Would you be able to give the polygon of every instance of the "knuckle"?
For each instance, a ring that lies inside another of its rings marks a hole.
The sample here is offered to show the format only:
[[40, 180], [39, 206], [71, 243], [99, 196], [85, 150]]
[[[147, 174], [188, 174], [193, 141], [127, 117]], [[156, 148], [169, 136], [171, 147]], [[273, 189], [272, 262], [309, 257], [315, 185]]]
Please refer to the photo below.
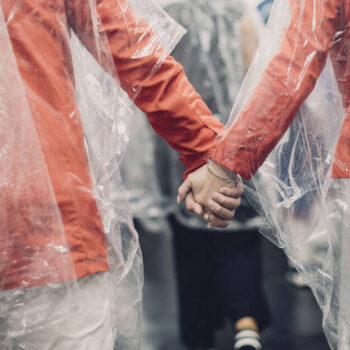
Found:
[[222, 216], [223, 219], [226, 220], [230, 220], [232, 217], [232, 213], [230, 212], [225, 212]]
[[236, 212], [234, 209], [230, 214], [228, 218], [226, 219], [230, 220], [234, 218]]
[[234, 212], [230, 212], [226, 213], [226, 215], [222, 218], [226, 220], [231, 220], [233, 218], [234, 214]]
[[218, 207], [216, 211], [215, 212], [215, 213], [220, 219], [225, 216], [225, 209], [221, 208], [223, 207]]
[[212, 210], [214, 210], [216, 212], [220, 212], [222, 207], [217, 203], [214, 202], [210, 204]]
[[195, 199], [197, 203], [201, 204], [199, 205], [203, 205], [207, 204], [205, 202], [205, 198], [203, 196], [199, 195], [195, 197]]
[[229, 207], [233, 205], [234, 203], [234, 199], [232, 198], [225, 198], [225, 200], [223, 202], [224, 205]]

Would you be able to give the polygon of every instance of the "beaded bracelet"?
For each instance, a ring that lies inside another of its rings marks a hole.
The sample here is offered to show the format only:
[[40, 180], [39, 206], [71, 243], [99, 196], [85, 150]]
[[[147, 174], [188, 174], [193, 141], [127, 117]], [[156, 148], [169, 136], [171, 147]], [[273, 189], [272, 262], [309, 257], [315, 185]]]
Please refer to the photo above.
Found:
[[237, 182], [237, 174], [227, 169], [220, 169], [220, 171], [215, 167], [215, 163], [210, 159], [208, 159], [207, 162], [207, 168], [209, 172], [221, 180], [222, 180], [234, 186], [236, 186]]

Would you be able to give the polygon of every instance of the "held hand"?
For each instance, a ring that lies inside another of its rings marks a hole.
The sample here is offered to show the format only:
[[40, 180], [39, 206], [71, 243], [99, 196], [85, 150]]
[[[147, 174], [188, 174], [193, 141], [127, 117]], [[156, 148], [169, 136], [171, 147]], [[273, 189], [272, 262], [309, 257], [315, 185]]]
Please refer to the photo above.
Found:
[[241, 203], [241, 197], [243, 193], [243, 186], [242, 179], [238, 175], [236, 187], [221, 187], [219, 191], [214, 193], [211, 198], [208, 202], [208, 223], [208, 228], [217, 227], [223, 228], [228, 226], [230, 220], [232, 220], [235, 214], [236, 209], [238, 209]]
[[178, 203], [186, 199], [186, 209], [202, 217], [209, 222], [208, 227], [226, 227], [231, 219], [234, 217], [235, 211], [240, 205], [240, 198], [243, 192], [243, 187], [241, 178], [237, 176], [237, 183], [235, 187], [227, 182], [219, 178], [209, 171], [206, 164], [189, 175], [184, 183], [179, 187], [178, 194]]

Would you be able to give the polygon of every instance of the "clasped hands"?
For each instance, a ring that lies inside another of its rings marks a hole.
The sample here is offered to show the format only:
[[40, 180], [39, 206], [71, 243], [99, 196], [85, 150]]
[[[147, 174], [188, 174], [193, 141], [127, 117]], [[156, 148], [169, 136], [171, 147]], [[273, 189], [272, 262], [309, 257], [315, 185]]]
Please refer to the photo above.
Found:
[[[229, 225], [229, 221], [235, 216], [235, 211], [239, 206], [241, 202], [241, 198], [243, 191], [243, 185], [241, 177], [237, 174], [237, 179], [235, 183], [228, 182], [217, 176], [207, 168], [206, 164], [190, 174], [178, 190], [178, 203], [185, 201], [187, 210], [201, 216], [204, 220], [208, 222], [208, 228], [217, 227], [223, 228]], [[220, 170], [220, 165], [216, 163], [218, 172]]]

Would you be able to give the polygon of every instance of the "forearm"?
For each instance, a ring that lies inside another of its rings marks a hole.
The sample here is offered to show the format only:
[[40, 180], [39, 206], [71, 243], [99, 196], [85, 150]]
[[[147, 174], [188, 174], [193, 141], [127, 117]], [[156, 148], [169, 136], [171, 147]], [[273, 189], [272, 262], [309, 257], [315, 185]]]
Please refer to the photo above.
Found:
[[208, 150], [213, 146], [217, 136], [225, 128], [212, 115], [210, 111], [199, 95], [189, 82], [183, 70], [182, 66], [171, 57], [167, 57], [158, 72], [147, 81], [145, 86], [135, 100], [135, 102], [146, 114], [151, 125], [158, 134], [165, 138], [172, 148], [181, 153], [180, 158], [186, 167], [191, 171], [202, 165], [206, 162]]
[[[299, 108], [312, 90], [323, 68], [338, 25], [338, 14], [336, 1], [323, 4], [324, 8], [315, 10], [312, 3], [306, 1], [305, 8], [298, 7], [298, 4], [292, 5], [292, 17], [291, 22], [281, 41], [281, 45], [278, 52], [269, 63], [258, 84], [233, 126], [222, 138], [211, 151], [210, 157], [226, 167], [239, 173], [248, 179], [254, 174], [281, 138], [292, 122], [297, 113]], [[313, 18], [316, 13], [319, 18]]]
[[[170, 146], [182, 154], [181, 159], [185, 166], [191, 171], [205, 163], [208, 150], [212, 147], [218, 133], [223, 130], [223, 126], [212, 116], [210, 111], [185, 76], [182, 66], [171, 57], [166, 55], [163, 49], [156, 45], [149, 45], [155, 41], [153, 31], [147, 23], [133, 14], [131, 7], [119, 8], [115, 1], [107, 0], [100, 0], [97, 7], [100, 22], [99, 29], [99, 35], [108, 39], [108, 48], [111, 54], [121, 86], [140, 109], [146, 113], [149, 121], [156, 132], [167, 140]], [[77, 0], [70, 3], [70, 23], [84, 44], [96, 57], [99, 53], [94, 44], [94, 32], [90, 13], [84, 1]], [[84, 21], [81, 13], [85, 14], [88, 19]], [[144, 47], [148, 47], [145, 53]]]

